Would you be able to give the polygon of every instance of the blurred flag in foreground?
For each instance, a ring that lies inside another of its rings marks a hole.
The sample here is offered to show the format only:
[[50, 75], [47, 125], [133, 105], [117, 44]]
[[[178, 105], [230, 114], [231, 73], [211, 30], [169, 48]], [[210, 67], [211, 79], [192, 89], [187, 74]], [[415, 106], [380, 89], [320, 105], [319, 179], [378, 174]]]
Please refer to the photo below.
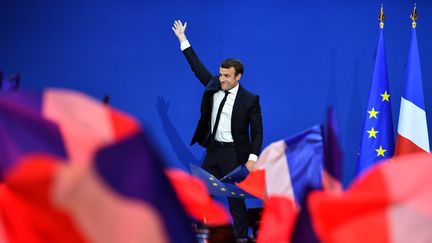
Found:
[[[316, 125], [292, 137], [270, 144], [261, 154], [255, 167], [246, 179], [238, 184], [238, 186], [253, 195], [264, 200], [264, 210], [257, 242], [286, 242], [290, 241], [299, 210], [299, 206], [303, 204], [309, 191], [326, 188], [327, 190], [338, 191], [342, 190], [341, 177], [342, 156], [339, 146], [336, 122], [334, 116], [333, 110], [329, 108], [327, 122], [325, 126]], [[296, 226], [297, 237], [302, 238], [301, 234], [308, 223], [308, 219], [306, 219]]]
[[316, 232], [323, 242], [378, 242], [382, 243], [389, 242], [432, 242], [432, 208], [431, 204], [432, 198], [432, 159], [431, 155], [424, 153], [401, 156], [394, 159], [394, 163], [383, 162], [378, 164], [352, 184], [351, 188], [342, 194], [337, 194], [325, 192], [313, 192], [310, 197], [309, 204]]
[[[326, 122], [323, 130], [324, 140], [324, 170], [322, 176], [322, 180], [323, 190], [335, 193], [341, 193], [343, 189], [342, 178], [343, 155], [339, 143], [339, 134], [334, 109], [329, 107], [327, 114], [327, 122]], [[307, 201], [311, 191], [313, 191], [313, 187], [307, 187], [304, 200], [302, 204], [300, 204], [300, 211], [297, 218], [291, 238], [291, 242], [296, 243], [318, 243], [319, 241], [314, 231], [309, 209], [307, 206]]]
[[278, 141], [271, 144], [263, 150], [253, 170], [246, 179], [237, 184], [242, 188], [253, 195], [264, 200], [273, 195], [281, 195], [300, 203], [304, 199], [304, 193], [303, 186], [307, 184], [317, 188], [321, 188], [321, 177], [323, 162], [323, 140], [321, 127], [317, 125], [287, 139]]
[[333, 108], [332, 107], [327, 110], [327, 118], [324, 129], [324, 161], [323, 184], [324, 190], [331, 191], [342, 191], [343, 187], [342, 181], [343, 159], [343, 154], [340, 146], [339, 139], [339, 129], [338, 124], [336, 120], [336, 116]]
[[258, 237], [258, 242], [288, 242], [298, 213], [298, 207], [304, 198], [307, 188], [313, 188], [317, 189], [321, 188], [323, 152], [323, 140], [320, 126], [315, 126], [295, 136], [271, 144], [263, 150], [253, 170], [246, 179], [238, 184], [238, 186], [253, 195], [264, 200], [264, 209]]
[[7, 79], [3, 79], [3, 73], [0, 69], [0, 91], [14, 91], [18, 90], [20, 82], [20, 74], [18, 73], [14, 74]]
[[[40, 94], [10, 93], [0, 96], [0, 167], [4, 181], [3, 185], [0, 189], [2, 217], [0, 235], [11, 242], [194, 242], [189, 220], [185, 213], [184, 209], [197, 220], [218, 224], [228, 223], [228, 215], [220, 205], [214, 204], [202, 184], [192, 178], [164, 168], [157, 153], [134, 119], [99, 102], [80, 93], [68, 90], [49, 89]], [[183, 191], [193, 187], [195, 194], [184, 194], [178, 190], [174, 191], [170, 183], [175, 183], [175, 190], [179, 185], [190, 186], [186, 188], [180, 187]]]

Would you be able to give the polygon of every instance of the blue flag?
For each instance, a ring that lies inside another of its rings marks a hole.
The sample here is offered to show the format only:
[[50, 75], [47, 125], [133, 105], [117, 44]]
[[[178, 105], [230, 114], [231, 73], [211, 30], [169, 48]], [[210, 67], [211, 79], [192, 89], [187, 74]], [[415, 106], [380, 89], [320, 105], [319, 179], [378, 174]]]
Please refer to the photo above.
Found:
[[[228, 197], [243, 198], [253, 198], [253, 196], [239, 188], [235, 184], [227, 182], [223, 182], [200, 167], [190, 163], [191, 174], [199, 178], [204, 182], [208, 189], [211, 195], [218, 196]], [[242, 167], [238, 167], [232, 172], [236, 177], [245, 172]]]
[[20, 81], [20, 75], [21, 74], [17, 73], [9, 77], [9, 79], [5, 80], [3, 80], [3, 73], [0, 69], [0, 91], [14, 91], [18, 90]]
[[249, 171], [243, 163], [242, 165], [241, 165], [237, 167], [232, 171], [222, 178], [219, 180], [225, 183], [234, 183], [239, 182], [246, 178], [246, 177], [249, 173]]
[[[323, 182], [325, 190], [332, 190], [336, 189], [335, 186], [342, 188], [342, 177], [343, 159], [343, 155], [342, 150], [339, 143], [339, 134], [338, 127], [334, 110], [331, 106], [327, 112], [327, 120], [325, 124], [324, 133], [324, 156], [325, 158], [324, 163], [325, 175], [329, 177], [325, 182]], [[330, 185], [326, 185], [326, 183], [331, 183]]]
[[394, 151], [394, 140], [392, 119], [389, 84], [388, 80], [385, 48], [384, 44], [383, 29], [381, 29], [377, 49], [375, 65], [372, 82], [370, 90], [366, 116], [365, 117], [358, 161], [357, 166], [356, 175], [360, 174], [372, 165], [383, 159], [392, 158]]

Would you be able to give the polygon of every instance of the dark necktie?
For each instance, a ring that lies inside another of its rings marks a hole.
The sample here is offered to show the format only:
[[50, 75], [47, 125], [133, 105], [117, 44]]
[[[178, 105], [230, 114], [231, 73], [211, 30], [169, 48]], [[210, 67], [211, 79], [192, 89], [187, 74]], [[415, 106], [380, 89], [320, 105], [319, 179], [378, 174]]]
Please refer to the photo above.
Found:
[[220, 104], [218, 110], [215, 122], [211, 136], [213, 140], [215, 138], [215, 134], [217, 129], [220, 118], [221, 113], [224, 105], [227, 99], [227, 97], [229, 93], [228, 91], [224, 91], [225, 93], [225, 95]]

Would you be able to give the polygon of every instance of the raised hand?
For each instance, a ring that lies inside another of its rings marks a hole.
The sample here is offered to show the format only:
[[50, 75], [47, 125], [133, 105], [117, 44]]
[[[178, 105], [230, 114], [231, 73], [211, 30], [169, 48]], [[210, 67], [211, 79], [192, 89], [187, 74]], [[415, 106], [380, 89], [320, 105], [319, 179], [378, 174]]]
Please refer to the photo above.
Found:
[[187, 26], [187, 22], [184, 23], [184, 26], [180, 20], [175, 20], [172, 29], [174, 33], [175, 33], [178, 38], [180, 42], [181, 43], [187, 40], [185, 33], [185, 31]]

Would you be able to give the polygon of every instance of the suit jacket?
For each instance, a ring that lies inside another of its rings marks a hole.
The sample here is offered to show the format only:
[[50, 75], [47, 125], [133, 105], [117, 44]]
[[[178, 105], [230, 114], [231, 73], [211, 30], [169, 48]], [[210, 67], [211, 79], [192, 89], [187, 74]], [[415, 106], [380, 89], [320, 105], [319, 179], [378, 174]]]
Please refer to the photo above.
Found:
[[[239, 162], [244, 163], [246, 162], [250, 153], [259, 155], [262, 145], [263, 133], [261, 109], [258, 96], [246, 90], [240, 85], [233, 107], [231, 123], [231, 129], [232, 135], [239, 158]], [[211, 133], [211, 118], [213, 102], [213, 95], [221, 89], [219, 80], [219, 76], [213, 76], [201, 62], [191, 46], [182, 51], [195, 75], [205, 87], [201, 102], [201, 106], [200, 111], [201, 115], [191, 142], [191, 145], [197, 142], [202, 146], [209, 149], [209, 141]]]

